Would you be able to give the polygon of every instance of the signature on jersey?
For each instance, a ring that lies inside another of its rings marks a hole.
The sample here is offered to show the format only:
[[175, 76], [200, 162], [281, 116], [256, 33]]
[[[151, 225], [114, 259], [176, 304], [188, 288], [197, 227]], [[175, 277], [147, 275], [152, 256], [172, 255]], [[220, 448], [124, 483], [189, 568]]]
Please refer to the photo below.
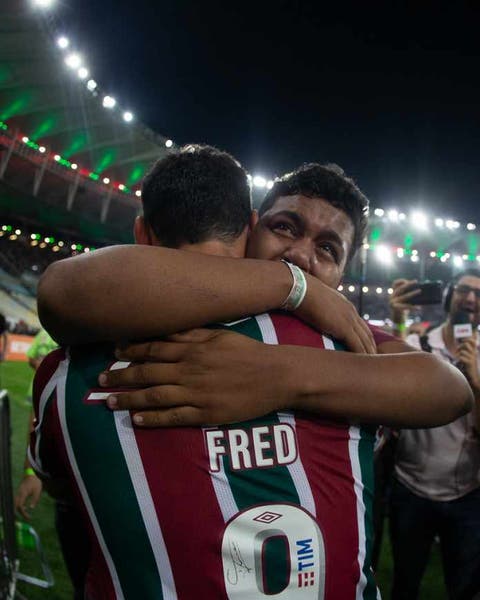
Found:
[[226, 575], [228, 582], [232, 585], [237, 585], [241, 576], [244, 577], [254, 569], [247, 565], [243, 558], [238, 544], [229, 538], [228, 544], [231, 563], [231, 567], [228, 567], [226, 571]]

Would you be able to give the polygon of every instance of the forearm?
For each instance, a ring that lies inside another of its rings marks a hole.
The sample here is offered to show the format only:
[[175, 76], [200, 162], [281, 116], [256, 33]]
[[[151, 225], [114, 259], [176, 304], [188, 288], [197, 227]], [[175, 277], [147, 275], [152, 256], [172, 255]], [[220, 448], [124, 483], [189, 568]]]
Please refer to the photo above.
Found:
[[64, 260], [51, 265], [41, 279], [38, 292], [39, 315], [43, 325], [59, 343], [66, 344], [103, 340], [142, 339], [164, 335], [216, 321], [225, 321], [278, 308], [289, 293], [292, 283], [291, 275], [285, 265], [275, 262], [220, 257], [150, 246], [134, 245], [106, 248], [91, 254]]
[[458, 370], [430, 354], [415, 352], [402, 354], [369, 356], [342, 352], [316, 351], [309, 348], [295, 347], [277, 347], [282, 354], [280, 370], [284, 372], [284, 384], [287, 390], [284, 408], [292, 408], [318, 414], [324, 417], [360, 423], [382, 424], [394, 427], [415, 428], [439, 426], [449, 422], [472, 409], [472, 392], [466, 380]]

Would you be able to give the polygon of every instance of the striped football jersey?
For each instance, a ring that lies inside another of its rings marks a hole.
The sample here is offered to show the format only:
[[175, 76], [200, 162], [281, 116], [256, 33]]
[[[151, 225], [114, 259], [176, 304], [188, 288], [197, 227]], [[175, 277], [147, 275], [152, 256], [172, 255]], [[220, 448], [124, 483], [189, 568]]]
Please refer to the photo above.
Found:
[[[93, 545], [86, 592], [89, 599], [252, 600], [267, 596], [287, 600], [339, 600], [372, 599], [379, 597], [371, 569], [374, 430], [331, 422], [306, 414], [284, 411], [236, 424], [215, 427], [144, 430], [134, 428], [128, 411], [111, 412], [104, 404], [109, 391], [98, 388], [97, 379], [100, 371], [128, 366], [114, 360], [111, 346], [95, 346], [56, 351], [46, 358], [35, 377], [34, 396], [38, 423], [31, 440], [30, 457], [39, 474], [68, 483], [83, 512]], [[289, 314], [275, 313], [248, 318], [225, 327], [269, 344], [295, 344], [333, 351], [339, 345], [311, 329]]]

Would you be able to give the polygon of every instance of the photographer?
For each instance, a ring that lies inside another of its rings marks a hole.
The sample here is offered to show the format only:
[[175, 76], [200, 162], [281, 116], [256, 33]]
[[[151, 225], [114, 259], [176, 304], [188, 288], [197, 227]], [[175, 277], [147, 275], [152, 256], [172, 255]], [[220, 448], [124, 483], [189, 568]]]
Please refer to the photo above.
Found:
[[[394, 561], [393, 600], [417, 598], [421, 581], [435, 536], [439, 536], [446, 587], [450, 600], [467, 600], [480, 590], [480, 441], [478, 433], [480, 429], [480, 367], [478, 329], [480, 321], [480, 269], [468, 269], [458, 274], [448, 285], [444, 292], [443, 304], [446, 315], [444, 322], [421, 335], [413, 334], [406, 336], [406, 342], [415, 347], [434, 354], [458, 367], [466, 376], [474, 394], [476, 406], [470, 413], [445, 426], [424, 430], [403, 430], [400, 434], [395, 465], [390, 511], [390, 528]], [[394, 282], [390, 304], [396, 335], [405, 337], [408, 312], [418, 301], [421, 292], [414, 282], [402, 279]]]

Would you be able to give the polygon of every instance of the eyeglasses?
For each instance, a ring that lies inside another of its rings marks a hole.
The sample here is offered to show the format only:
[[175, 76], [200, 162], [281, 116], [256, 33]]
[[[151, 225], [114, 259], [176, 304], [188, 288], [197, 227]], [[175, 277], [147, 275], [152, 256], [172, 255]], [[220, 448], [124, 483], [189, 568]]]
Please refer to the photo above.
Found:
[[470, 286], [466, 285], [457, 285], [453, 287], [455, 288], [454, 289], [459, 295], [466, 296], [470, 293], [473, 292], [477, 300], [480, 300], [480, 288], [474, 288]]

